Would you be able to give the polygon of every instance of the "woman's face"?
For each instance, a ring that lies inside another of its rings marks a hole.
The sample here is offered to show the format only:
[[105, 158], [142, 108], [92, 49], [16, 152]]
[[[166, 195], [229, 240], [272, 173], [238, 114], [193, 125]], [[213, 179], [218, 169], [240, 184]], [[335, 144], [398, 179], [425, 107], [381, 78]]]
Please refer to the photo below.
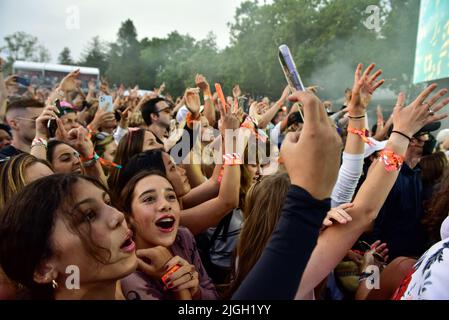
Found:
[[246, 167], [248, 171], [249, 175], [249, 177], [248, 177], [253, 183], [257, 180], [260, 175], [260, 172], [259, 165], [255, 164], [245, 164]]
[[157, 142], [155, 135], [151, 132], [147, 130], [145, 132], [143, 145], [142, 149], [143, 153], [145, 151], [159, 149], [163, 149], [163, 145]]
[[79, 154], [75, 149], [66, 144], [60, 144], [55, 147], [53, 157], [52, 165], [56, 173], [82, 173], [82, 169]]
[[139, 247], [146, 248], [158, 246], [170, 247], [175, 240], [178, 229], [180, 216], [180, 208], [174, 188], [167, 179], [157, 175], [151, 175], [142, 179], [137, 183], [133, 193], [133, 199], [131, 205], [131, 222], [136, 233], [135, 237]]
[[178, 197], [181, 197], [188, 193], [191, 189], [188, 179], [186, 175], [186, 171], [181, 167], [179, 165], [175, 165], [171, 160], [169, 155], [165, 151], [162, 155], [167, 177], [172, 184]]
[[36, 162], [26, 168], [24, 172], [24, 174], [25, 184], [29, 184], [34, 181], [40, 178], [54, 174], [54, 173], [48, 166], [44, 164], [39, 162]]
[[113, 141], [106, 145], [105, 150], [103, 154], [103, 158], [106, 160], [111, 161], [113, 161], [116, 154], [117, 148], [117, 144], [114, 142], [116, 141]]
[[[51, 238], [54, 255], [51, 259], [55, 261], [55, 265], [58, 272], [58, 283], [65, 283], [65, 277], [67, 277], [66, 268], [70, 266], [76, 266], [79, 270], [80, 284], [95, 283], [107, 280], [114, 280], [121, 279], [136, 270], [137, 260], [135, 253], [135, 245], [132, 239], [132, 233], [128, 227], [123, 214], [111, 206], [109, 196], [106, 192], [86, 180], [80, 179], [75, 185], [72, 193], [75, 198], [73, 204], [63, 210], [69, 210], [69, 218], [67, 218], [67, 213], [63, 214], [59, 213], [55, 223], [54, 230]], [[103, 264], [93, 257], [83, 244], [82, 239], [73, 230], [67, 219], [75, 219], [71, 221], [82, 234], [91, 235], [87, 239], [90, 245], [94, 244], [104, 249], [96, 251], [107, 263]]]

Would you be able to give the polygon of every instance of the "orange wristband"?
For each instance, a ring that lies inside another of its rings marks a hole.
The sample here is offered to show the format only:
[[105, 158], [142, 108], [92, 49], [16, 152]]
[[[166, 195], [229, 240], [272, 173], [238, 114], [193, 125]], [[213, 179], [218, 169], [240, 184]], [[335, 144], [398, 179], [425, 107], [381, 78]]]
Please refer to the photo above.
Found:
[[360, 129], [362, 130], [355, 129], [351, 127], [348, 127], [348, 132], [354, 134], [358, 135], [365, 143], [371, 146], [373, 145], [373, 142], [368, 139], [368, 133], [366, 129]]
[[404, 159], [402, 156], [395, 154], [393, 150], [389, 149], [384, 149], [380, 154], [380, 158], [378, 159], [384, 163], [385, 169], [389, 172], [395, 171], [399, 171], [401, 168], [404, 161]]

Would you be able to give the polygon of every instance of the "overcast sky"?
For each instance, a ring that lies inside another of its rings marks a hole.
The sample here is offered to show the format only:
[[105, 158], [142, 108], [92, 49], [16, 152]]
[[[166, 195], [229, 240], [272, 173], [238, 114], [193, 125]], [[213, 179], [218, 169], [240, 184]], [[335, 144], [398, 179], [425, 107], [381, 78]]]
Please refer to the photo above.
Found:
[[[137, 31], [139, 40], [145, 37], [163, 37], [175, 30], [183, 34], [187, 33], [197, 39], [203, 39], [209, 31], [213, 31], [217, 37], [218, 48], [225, 48], [229, 43], [229, 30], [227, 23], [232, 21], [236, 9], [243, 0], [99, 0], [0, 0], [0, 47], [5, 46], [4, 36], [19, 31], [23, 31], [38, 37], [40, 43], [50, 50], [52, 61], [55, 62], [61, 50], [66, 46], [71, 49], [73, 58], [78, 59], [81, 52], [92, 37], [99, 35], [102, 40], [114, 42], [121, 23], [129, 18], [133, 21]], [[77, 20], [77, 12], [80, 12]]]

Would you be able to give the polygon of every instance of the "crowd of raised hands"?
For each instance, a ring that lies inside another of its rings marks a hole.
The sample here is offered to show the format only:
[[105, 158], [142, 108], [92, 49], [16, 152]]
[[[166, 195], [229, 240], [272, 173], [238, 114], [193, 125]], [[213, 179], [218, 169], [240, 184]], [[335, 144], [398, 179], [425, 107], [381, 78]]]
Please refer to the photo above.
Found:
[[[341, 109], [331, 113], [331, 103], [319, 100], [320, 88], [316, 86], [293, 93], [287, 85], [277, 101], [252, 99], [236, 84], [230, 96], [224, 95], [219, 84], [210, 85], [204, 75], [197, 74], [183, 96], [173, 99], [164, 84], [141, 96], [138, 86], [126, 89], [122, 84], [113, 90], [105, 79], [89, 82], [88, 88], [80, 88], [79, 69], [70, 73], [53, 89], [19, 88], [14, 75], [4, 79], [0, 72], [0, 211], [0, 299], [147, 299], [158, 300], [241, 299], [356, 299], [404, 299], [449, 298], [448, 241], [429, 232], [426, 250], [414, 255], [390, 250], [386, 231], [370, 242], [361, 241], [387, 219], [380, 213], [388, 203], [405, 169], [413, 171], [426, 161], [439, 162], [443, 168], [430, 183], [426, 199], [432, 204], [425, 212], [429, 225], [442, 233], [449, 208], [449, 182], [446, 173], [449, 136], [443, 132], [425, 155], [423, 150], [437, 124], [447, 116], [442, 110], [449, 102], [446, 89], [437, 90], [437, 85], [431, 84], [414, 98], [400, 92], [387, 122], [381, 109], [377, 108], [377, 130], [369, 129], [367, 118], [374, 94], [384, 83], [381, 70], [372, 64], [365, 68], [360, 63], [355, 70], [353, 87], [346, 91], [345, 104]], [[435, 264], [438, 280], [446, 285], [415, 292], [414, 287], [430, 287], [420, 273], [424, 262], [431, 266], [429, 254], [440, 254], [441, 260]], [[112, 106], [103, 98], [111, 96]]]

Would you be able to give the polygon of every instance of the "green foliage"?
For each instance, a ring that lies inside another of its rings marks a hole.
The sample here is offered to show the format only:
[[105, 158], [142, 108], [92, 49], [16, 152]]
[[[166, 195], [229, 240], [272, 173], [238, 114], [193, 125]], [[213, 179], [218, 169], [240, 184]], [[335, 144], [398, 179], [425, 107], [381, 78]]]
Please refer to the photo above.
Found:
[[[229, 25], [231, 35], [229, 47], [219, 51], [213, 32], [201, 41], [175, 31], [162, 38], [144, 38], [139, 41], [135, 26], [130, 19], [123, 22], [117, 34], [117, 41], [108, 45], [102, 43], [98, 37], [93, 38], [81, 57], [80, 64], [99, 68], [111, 83], [131, 86], [137, 84], [143, 89], [153, 89], [165, 81], [167, 89], [172, 95], [181, 95], [186, 87], [194, 85], [194, 77], [196, 73], [204, 74], [213, 87], [213, 82], [221, 82], [226, 94], [230, 96], [233, 85], [239, 83], [243, 91], [256, 95], [267, 95], [273, 98], [279, 97], [286, 83], [277, 59], [277, 47], [285, 42], [290, 48], [305, 85], [321, 85], [323, 98], [337, 99], [342, 97], [344, 89], [352, 84], [354, 68], [359, 61], [365, 64], [376, 62], [385, 72], [386, 86], [396, 91], [409, 87], [412, 78], [419, 10], [419, 0], [394, 1], [390, 0], [275, 0], [270, 4], [261, 4], [255, 0], [242, 2], [235, 12], [234, 19]], [[6, 40], [13, 51], [13, 58], [22, 57], [26, 59], [31, 56], [38, 39], [22, 36], [19, 41]], [[364, 11], [370, 4], [380, 7], [380, 31], [371, 30], [363, 24], [371, 14]]]
[[59, 55], [58, 59], [58, 63], [68, 65], [73, 65], [74, 63], [73, 59], [72, 59], [70, 50], [68, 47], [64, 47], [60, 54]]

